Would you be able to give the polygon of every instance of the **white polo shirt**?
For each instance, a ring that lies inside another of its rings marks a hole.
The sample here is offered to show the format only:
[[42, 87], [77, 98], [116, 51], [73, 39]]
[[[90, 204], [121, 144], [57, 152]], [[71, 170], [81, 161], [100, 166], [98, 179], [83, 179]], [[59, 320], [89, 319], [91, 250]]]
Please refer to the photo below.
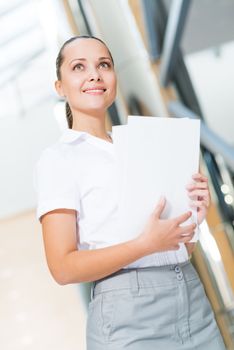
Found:
[[[77, 222], [79, 229], [79, 240], [77, 244], [78, 249], [95, 249], [110, 246], [124, 241], [118, 237], [118, 208], [116, 180], [116, 165], [114, 151], [114, 145], [109, 142], [85, 132], [67, 129], [56, 143], [44, 150], [35, 166], [34, 175], [34, 184], [37, 194], [37, 218], [40, 219], [42, 215], [50, 211], [61, 208], [74, 209], [79, 213], [77, 216]], [[188, 260], [188, 255], [184, 244], [180, 244], [180, 250], [156, 253], [140, 259], [127, 267], [136, 267], [157, 266], [180, 263]], [[125, 240], [129, 240], [128, 236], [126, 231]]]

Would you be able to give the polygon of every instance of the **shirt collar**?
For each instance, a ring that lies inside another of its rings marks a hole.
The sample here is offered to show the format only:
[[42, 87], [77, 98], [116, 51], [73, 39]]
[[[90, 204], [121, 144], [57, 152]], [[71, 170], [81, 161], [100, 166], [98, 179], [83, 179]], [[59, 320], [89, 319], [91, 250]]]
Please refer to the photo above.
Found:
[[[88, 141], [96, 146], [98, 146], [107, 150], [113, 153], [113, 144], [111, 143], [94, 136], [84, 131], [79, 131], [72, 129], [69, 128], [65, 130], [59, 140], [60, 142], [65, 143], [71, 143], [80, 139], [81, 140], [88, 140]], [[106, 132], [112, 137], [112, 133], [109, 131]]]
[[76, 140], [80, 139], [82, 137], [86, 137], [87, 135], [87, 133], [82, 131], [79, 131], [71, 129], [66, 129], [60, 138], [60, 142], [67, 143], [71, 143]]

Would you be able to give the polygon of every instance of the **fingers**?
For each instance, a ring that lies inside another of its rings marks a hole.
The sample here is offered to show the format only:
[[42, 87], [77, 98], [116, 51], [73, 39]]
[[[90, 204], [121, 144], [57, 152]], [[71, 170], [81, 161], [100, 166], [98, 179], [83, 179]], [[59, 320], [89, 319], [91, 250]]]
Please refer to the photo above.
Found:
[[208, 198], [209, 196], [209, 191], [206, 189], [198, 189], [196, 190], [190, 191], [188, 194], [188, 196], [192, 199], [196, 198], [198, 196]]
[[[182, 233], [179, 233], [177, 238], [176, 241], [168, 250], [178, 250], [180, 247], [179, 243], [189, 243], [193, 237], [195, 232], [194, 231], [194, 230], [196, 226], [197, 225], [193, 224], [186, 227], [186, 233], [180, 234]], [[189, 226], [189, 230], [188, 228]]]
[[178, 240], [179, 243], [186, 243], [190, 242], [194, 235], [194, 230], [193, 232], [185, 236], [180, 236], [180, 238]]
[[190, 197], [193, 196], [204, 196], [209, 197], [209, 191], [208, 184], [204, 182], [199, 182], [197, 183], [189, 183], [186, 187], [188, 194]]
[[207, 189], [208, 187], [208, 186], [207, 182], [190, 182], [186, 187], [187, 190], [190, 191], [191, 191], [198, 188], [201, 189]]
[[155, 208], [153, 212], [153, 215], [157, 217], [157, 218], [161, 218], [160, 217], [165, 207], [166, 203], [166, 199], [163, 197], [161, 197]]
[[194, 223], [189, 225], [180, 227], [178, 231], [178, 239], [179, 243], [186, 243], [190, 241], [194, 235], [196, 226], [198, 226]]
[[193, 193], [191, 192], [188, 196], [191, 200], [189, 204], [193, 207], [195, 206], [199, 207], [206, 206], [204, 207], [208, 208], [210, 204], [210, 196], [208, 191], [194, 191]]
[[192, 176], [193, 181], [189, 183], [186, 187], [188, 190], [192, 190], [197, 188], [204, 189], [208, 189], [208, 178], [205, 176], [199, 173], [197, 173]]
[[208, 208], [209, 206], [209, 202], [205, 200], [199, 200], [195, 201], [192, 201], [189, 203], [190, 207], [194, 209], [199, 208]]
[[190, 235], [193, 234], [194, 230], [195, 230], [197, 225], [194, 223], [189, 225], [183, 226], [181, 226], [179, 230], [179, 232], [180, 236], [184, 236], [185, 237]]
[[190, 210], [189, 212], [187, 212], [175, 218], [175, 221], [176, 225], [179, 225], [183, 223], [189, 219], [191, 217], [192, 213]]
[[210, 204], [210, 194], [208, 184], [208, 178], [203, 175], [199, 173], [195, 174], [194, 174], [192, 178], [193, 178], [194, 182], [189, 183], [186, 187], [186, 188], [188, 192], [188, 197], [192, 200], [190, 203], [190, 207], [193, 208], [208, 208]]
[[192, 175], [192, 178], [196, 181], [208, 182], [208, 178], [204, 175], [200, 173], [196, 173]]
[[179, 241], [181, 243], [186, 243], [190, 242], [193, 236], [194, 236], [194, 232], [193, 234], [189, 234], [191, 235], [185, 237], [181, 237]]

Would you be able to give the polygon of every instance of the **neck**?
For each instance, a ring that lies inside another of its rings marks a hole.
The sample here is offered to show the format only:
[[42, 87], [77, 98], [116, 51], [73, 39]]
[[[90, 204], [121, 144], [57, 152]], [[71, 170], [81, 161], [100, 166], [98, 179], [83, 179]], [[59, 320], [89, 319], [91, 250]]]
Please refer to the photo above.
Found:
[[94, 115], [82, 113], [74, 113], [73, 111], [73, 124], [72, 129], [74, 130], [87, 132], [92, 135], [106, 140], [111, 141], [111, 140], [107, 133], [105, 125], [105, 112], [101, 115]]

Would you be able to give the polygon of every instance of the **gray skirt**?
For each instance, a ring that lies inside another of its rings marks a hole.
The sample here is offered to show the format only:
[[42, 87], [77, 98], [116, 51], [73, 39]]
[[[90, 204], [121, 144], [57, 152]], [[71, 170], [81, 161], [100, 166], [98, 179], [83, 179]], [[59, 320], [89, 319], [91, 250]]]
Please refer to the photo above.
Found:
[[89, 307], [87, 323], [87, 350], [181, 350], [226, 350], [215, 320], [214, 315], [199, 278], [190, 261], [182, 264], [158, 267], [131, 269], [124, 269], [93, 284], [91, 300]]

